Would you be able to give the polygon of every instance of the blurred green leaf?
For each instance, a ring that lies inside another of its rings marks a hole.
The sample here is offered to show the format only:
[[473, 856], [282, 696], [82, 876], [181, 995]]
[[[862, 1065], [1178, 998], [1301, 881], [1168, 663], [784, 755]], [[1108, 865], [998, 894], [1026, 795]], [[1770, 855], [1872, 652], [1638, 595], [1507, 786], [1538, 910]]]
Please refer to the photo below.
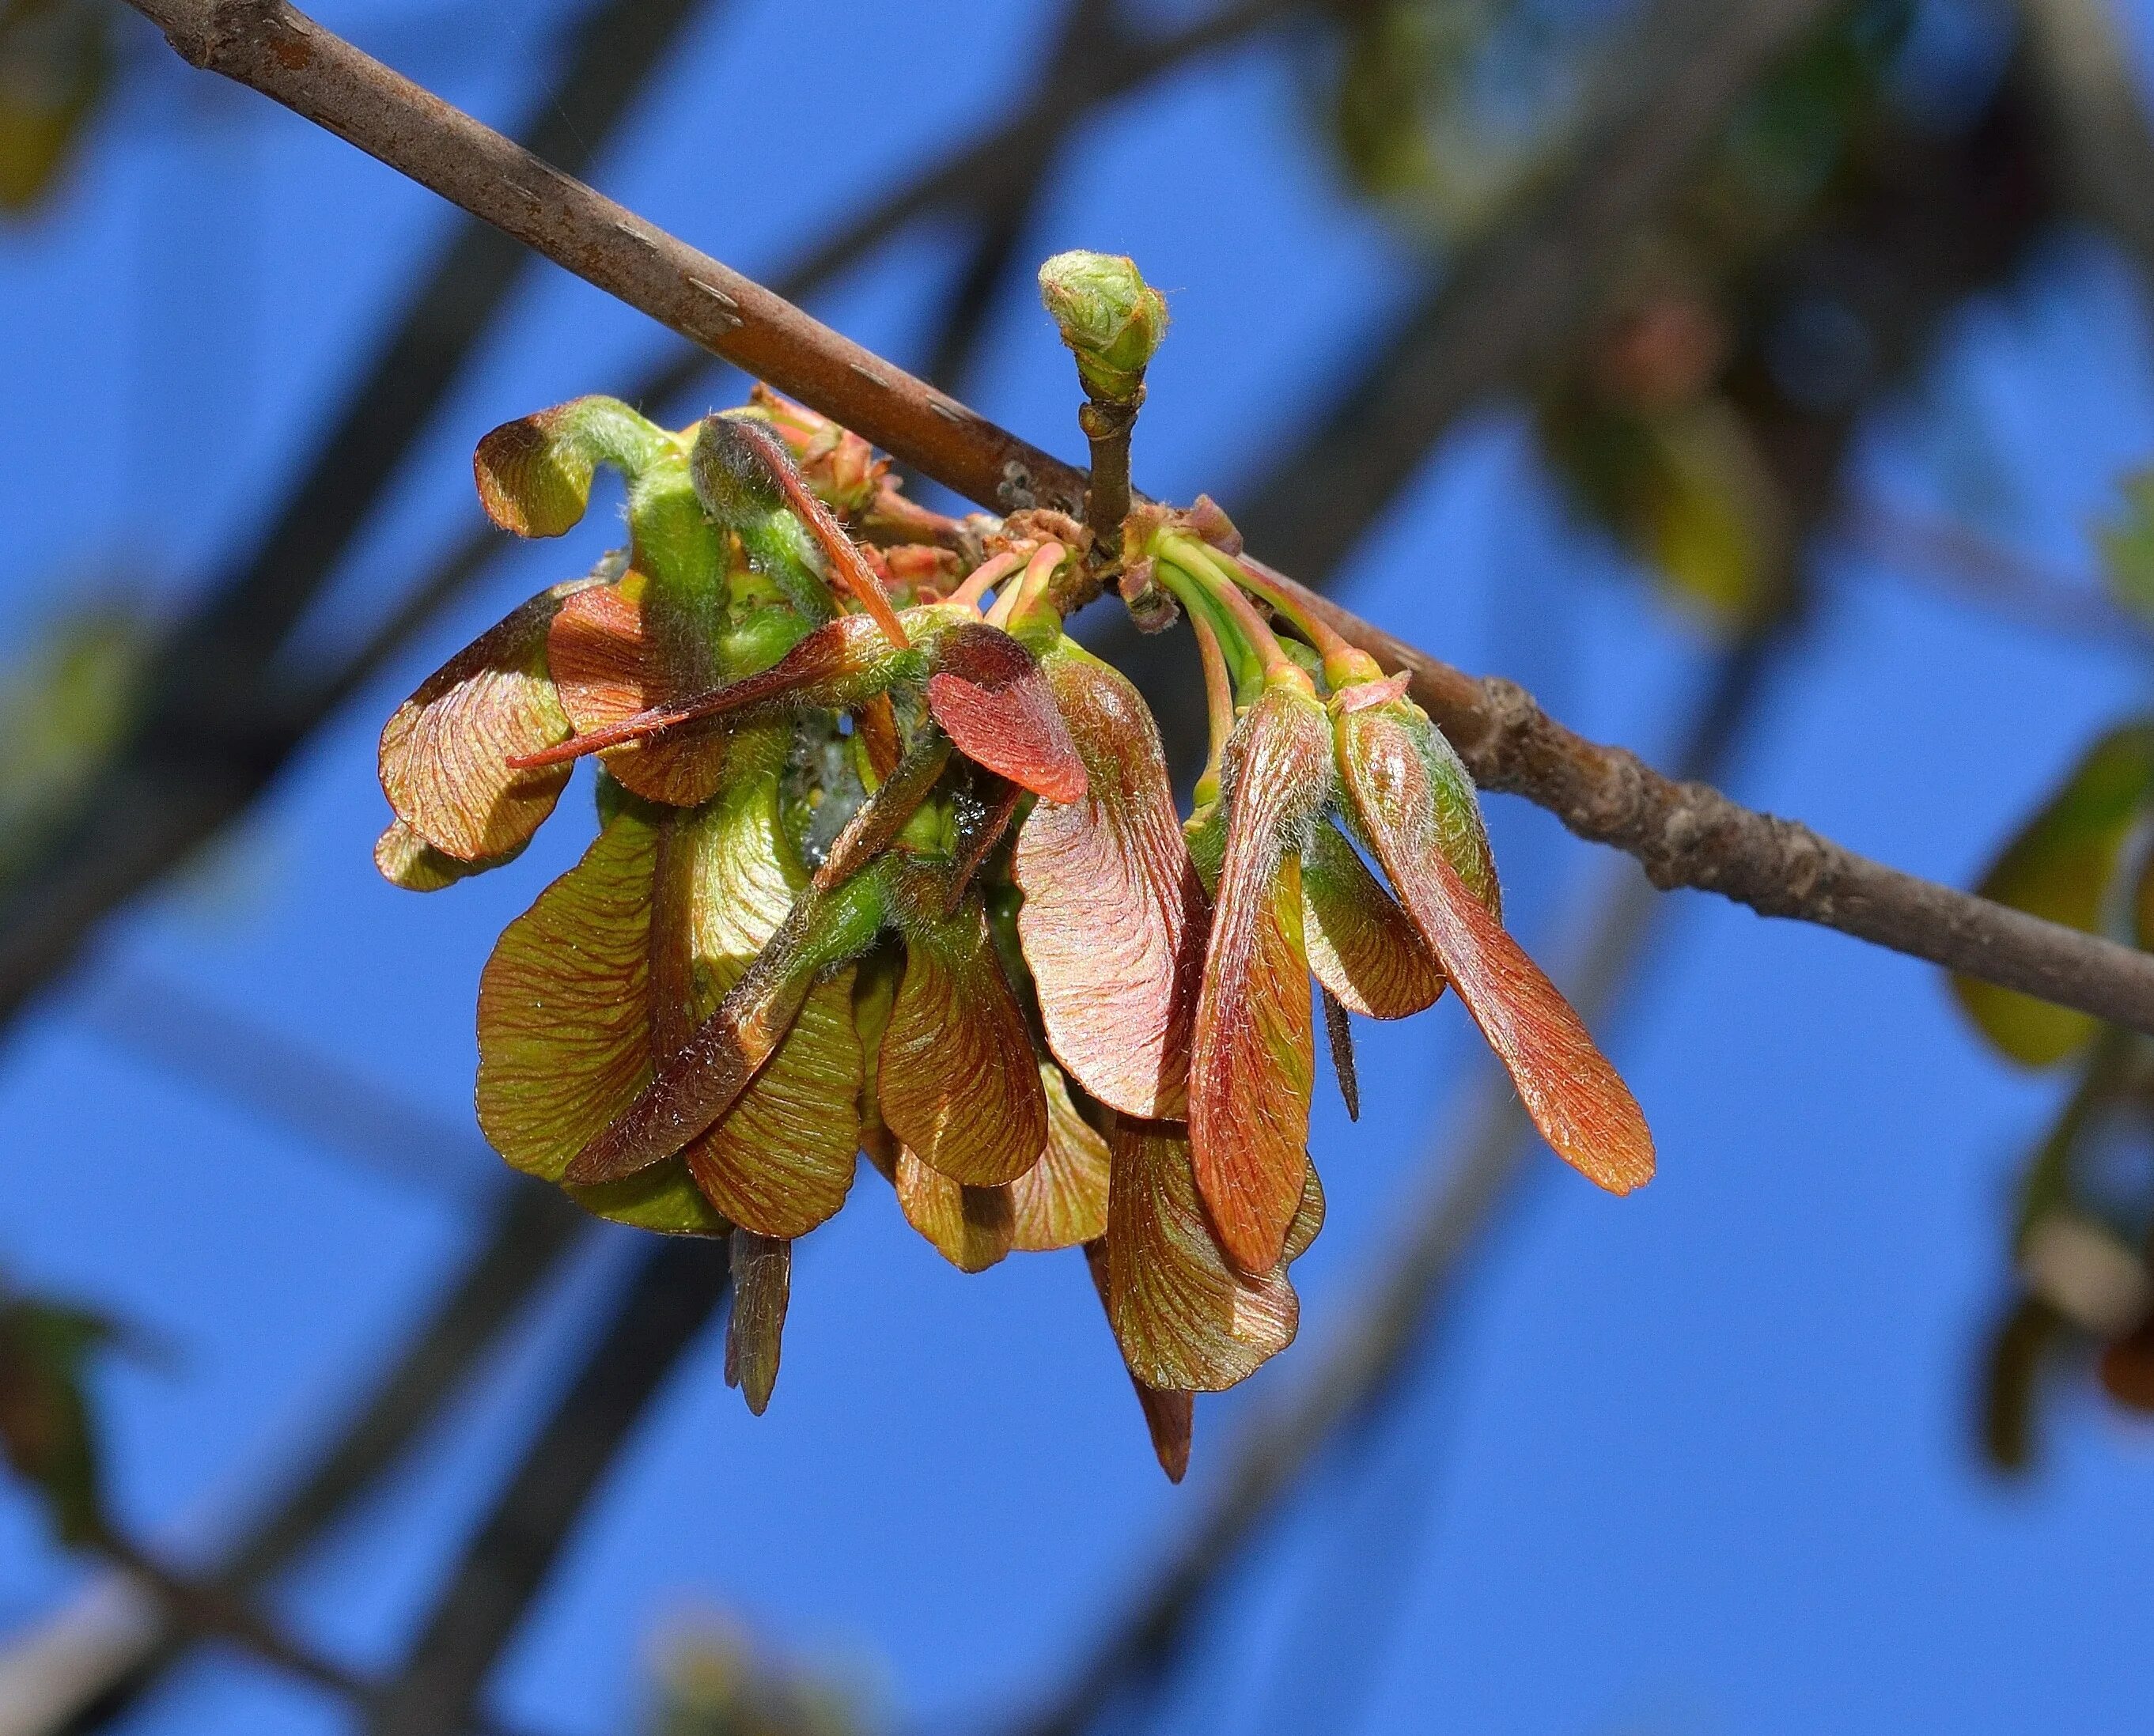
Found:
[[105, 0], [0, 0], [0, 211], [21, 214], [47, 195], [110, 80], [110, 57], [107, 38], [109, 8]]
[[1809, 38], [1739, 108], [1708, 171], [1702, 194], [1723, 237], [1759, 236], [1783, 230], [1821, 196], [1863, 139], [1865, 126], [1879, 108], [1891, 64], [1912, 23], [1912, 0], [1871, 0], [1848, 9]]
[[1656, 467], [1641, 505], [1646, 529], [1641, 552], [1679, 602], [1724, 626], [1739, 626], [1761, 616], [1784, 586], [1788, 552], [1785, 520], [1777, 489], [1740, 418], [1723, 401], [1709, 399], [1685, 412], [1660, 419], [1652, 427]]
[[1478, 228], [1528, 185], [1561, 146], [1574, 117], [1580, 64], [1596, 33], [1562, 27], [1548, 8], [1523, 0], [1391, 0], [1356, 9], [1339, 68], [1330, 117], [1335, 144], [1354, 186], [1411, 227], [1453, 242]]
[[48, 1505], [55, 1533], [64, 1543], [92, 1541], [102, 1530], [100, 1461], [92, 1411], [84, 1381], [93, 1354], [116, 1341], [120, 1334], [109, 1319], [89, 1311], [17, 1296], [0, 1303], [0, 1449], [16, 1474], [40, 1489]]
[[2010, 1247], [2014, 1261], [2024, 1260], [2033, 1232], [2040, 1224], [2057, 1214], [2089, 1209], [2078, 1198], [2074, 1179], [2080, 1148], [2101, 1113], [2135, 1103], [2132, 1087], [2138, 1064], [2138, 1039], [2130, 1032], [2107, 1026], [2089, 1056], [2069, 1099], [2027, 1163], [2016, 1190]]
[[[2125, 844], [2154, 803], [2154, 721], [2122, 726], [2098, 741], [2001, 856], [1978, 888], [1983, 895], [2039, 917], [2090, 933], [2100, 931]], [[1953, 992], [1984, 1036], [2003, 1054], [2031, 1067], [2052, 1066], [2081, 1050], [2098, 1027], [2091, 1017], [1969, 978], [1954, 977]]]
[[135, 682], [152, 644], [151, 626], [145, 615], [119, 603], [102, 603], [59, 618], [0, 679], [0, 738], [10, 745], [0, 761], [0, 868], [33, 846], [41, 827], [115, 744], [131, 714]]
[[[1603, 374], [1621, 375], [1624, 398], [1642, 404], [1661, 394], [1661, 383], [1647, 384], [1646, 373], [1664, 374], [1668, 403], [1628, 411], [1571, 400], [1544, 413], [1544, 432], [1551, 457], [1580, 502], [1641, 562], [1679, 606], [1724, 630], [1740, 629], [1777, 606], [1789, 578], [1790, 549], [1782, 498], [1741, 417], [1717, 395], [1685, 398], [1696, 382], [1672, 379], [1694, 364], [1675, 353], [1684, 346], [1637, 336], [1628, 328], [1611, 339]], [[1615, 395], [1612, 382], [1603, 380], [1603, 398]], [[1667, 323], [1642, 317], [1632, 327]]]
[[2154, 620], [2154, 470], [2127, 476], [2120, 486], [2124, 497], [2121, 514], [2098, 532], [2105, 577], [2112, 596], [2120, 605], [2141, 619]]

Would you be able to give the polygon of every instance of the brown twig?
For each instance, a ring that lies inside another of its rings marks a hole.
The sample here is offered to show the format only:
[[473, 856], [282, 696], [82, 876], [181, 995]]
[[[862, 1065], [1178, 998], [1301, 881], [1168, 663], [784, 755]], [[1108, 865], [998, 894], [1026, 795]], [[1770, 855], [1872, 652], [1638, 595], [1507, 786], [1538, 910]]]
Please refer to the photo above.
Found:
[[372, 1684], [309, 1649], [272, 1624], [261, 1612], [223, 1589], [191, 1579], [162, 1563], [130, 1540], [109, 1530], [91, 1546], [154, 1595], [178, 1623], [196, 1635], [228, 1640], [279, 1668], [348, 1700], [364, 1704], [374, 1696]]
[[[588, 281], [847, 425], [947, 486], [987, 506], [1081, 507], [1085, 476], [834, 332], [773, 293], [643, 221], [385, 68], [278, 0], [132, 0], [191, 61], [254, 87], [509, 232]], [[1299, 593], [1350, 641], [1415, 677], [1416, 694], [1488, 786], [1528, 796], [1581, 836], [1636, 855], [1657, 885], [1712, 890], [1768, 914], [1809, 921], [2154, 1034], [2154, 958], [1867, 861], [1798, 824], [1744, 808], [1703, 785], [1677, 785], [1626, 751], [1589, 741], [1544, 715], [1522, 690], [1499, 679], [1478, 681], [1305, 591]]]

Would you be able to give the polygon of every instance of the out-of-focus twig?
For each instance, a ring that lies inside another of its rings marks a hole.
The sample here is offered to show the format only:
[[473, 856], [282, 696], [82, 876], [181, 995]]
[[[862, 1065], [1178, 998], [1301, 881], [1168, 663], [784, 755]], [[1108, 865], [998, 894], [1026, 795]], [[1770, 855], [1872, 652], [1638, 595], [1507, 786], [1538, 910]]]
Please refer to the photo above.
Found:
[[2080, 583], [1956, 521], [1868, 499], [1853, 504], [1838, 530], [1853, 548], [1932, 589], [2054, 634], [2115, 644], [2154, 644], [2154, 628], [2117, 606], [2092, 583]]
[[473, 1131], [461, 1131], [398, 1100], [338, 1061], [264, 1023], [225, 1007], [161, 974], [119, 964], [103, 971], [69, 1005], [83, 1027], [176, 1079], [381, 1175], [439, 1199], [468, 1204], [505, 1182], [509, 1173]]
[[[1237, 515], [1250, 543], [1274, 564], [1299, 575], [1328, 573], [1419, 465], [1431, 435], [1467, 410], [1570, 359], [1625, 245], [1682, 185], [1743, 95], [1805, 33], [1831, 17], [1841, 0], [1656, 0], [1604, 56], [1561, 174], [1474, 246], [1400, 326], [1360, 376], [1365, 389], [1341, 400], [1251, 491], [1251, 506]], [[1300, 477], [1289, 511], [1273, 481], [1292, 472]]]
[[[504, 1188], [478, 1248], [339, 1432], [306, 1471], [245, 1530], [211, 1581], [227, 1595], [242, 1596], [262, 1585], [394, 1464], [451, 1395], [460, 1390], [503, 1329], [552, 1275], [586, 1219], [557, 1189], [518, 1180]], [[118, 1578], [94, 1582], [52, 1615], [0, 1647], [0, 1736], [42, 1736], [99, 1723], [129, 1707], [177, 1656], [191, 1635], [156, 1599], [144, 1596], [130, 1580]]]
[[[250, 1602], [223, 1586], [199, 1580], [171, 1567], [124, 1533], [105, 1523], [88, 1545], [145, 1591], [161, 1606], [169, 1620], [196, 1637], [227, 1642], [262, 1661], [361, 1709], [373, 1704], [380, 1698], [375, 1685], [298, 1640]], [[479, 1736], [511, 1736], [501, 1725], [481, 1716], [448, 1728]]]

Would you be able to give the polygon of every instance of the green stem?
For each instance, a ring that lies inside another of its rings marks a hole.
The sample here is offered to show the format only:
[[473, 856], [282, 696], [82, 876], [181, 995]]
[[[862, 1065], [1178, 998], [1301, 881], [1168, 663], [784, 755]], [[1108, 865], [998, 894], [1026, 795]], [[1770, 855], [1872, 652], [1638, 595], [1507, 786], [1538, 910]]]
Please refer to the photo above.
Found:
[[1013, 550], [996, 555], [975, 569], [945, 601], [949, 603], [976, 609], [988, 592], [996, 588], [1019, 566], [1020, 556]]
[[1288, 657], [1272, 628], [1244, 593], [1233, 575], [1212, 560], [1210, 551], [1191, 537], [1171, 536], [1160, 539], [1156, 558], [1167, 571], [1179, 571], [1217, 605], [1218, 612], [1233, 621], [1258, 664], [1263, 682], [1282, 679], [1305, 687], [1309, 685], [1306, 675]]
[[1231, 674], [1236, 704], [1252, 703], [1262, 692], [1267, 664], [1257, 645], [1250, 639], [1241, 620], [1235, 616], [1212, 588], [1163, 552], [1155, 552], [1155, 570], [1161, 582], [1189, 615], [1193, 625], [1201, 618], [1212, 632]]
[[1209, 738], [1207, 760], [1195, 789], [1195, 804], [1198, 810], [1217, 800], [1221, 787], [1223, 751], [1236, 722], [1235, 694], [1224, 654], [1207, 613], [1192, 610], [1188, 618], [1197, 641], [1206, 688]]
[[1327, 679], [1335, 686], [1341, 684], [1335, 670], [1350, 681], [1380, 678], [1381, 672], [1365, 654], [1348, 642], [1319, 615], [1241, 563], [1192, 537], [1173, 537], [1177, 554], [1207, 565], [1217, 581], [1254, 596], [1293, 627], [1323, 657]]
[[1004, 588], [987, 618], [990, 624], [1012, 631], [1039, 608], [1056, 573], [1069, 554], [1063, 543], [1051, 541], [1042, 544], [1032, 557], [1019, 580]]

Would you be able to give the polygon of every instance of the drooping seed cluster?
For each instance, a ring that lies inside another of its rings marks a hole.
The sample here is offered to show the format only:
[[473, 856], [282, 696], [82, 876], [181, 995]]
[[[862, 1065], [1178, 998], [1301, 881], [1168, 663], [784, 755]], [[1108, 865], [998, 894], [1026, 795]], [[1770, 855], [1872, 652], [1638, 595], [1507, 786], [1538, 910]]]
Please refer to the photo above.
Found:
[[591, 574], [534, 597], [425, 682], [384, 730], [380, 774], [396, 816], [375, 854], [393, 882], [427, 891], [513, 858], [555, 807], [579, 756], [597, 756], [599, 837], [502, 936], [480, 985], [478, 1117], [501, 1155], [602, 1215], [662, 1232], [735, 1237], [728, 1372], [760, 1412], [776, 1379], [792, 1245], [841, 1208], [865, 1153], [921, 1234], [967, 1271], [1019, 1253], [1082, 1247], [1169, 1474], [1187, 1464], [1192, 1394], [1236, 1383], [1293, 1339], [1299, 1311], [1287, 1270], [1320, 1228], [1323, 1197], [1307, 1152], [1317, 980], [1352, 1097], [1346, 1013], [1399, 1018], [1454, 986], [1559, 1152], [1618, 1191], [1650, 1175], [1652, 1148], [1635, 1103], [1564, 1001], [1505, 933], [1475, 792], [1453, 752], [1397, 682], [1265, 592], [1215, 507], [1130, 519], [1123, 587], [1156, 621], [1180, 609], [1196, 629], [1213, 720], [1213, 756], [1190, 818], [1177, 816], [1156, 724], [1131, 684], [1063, 634], [1085, 533], [1049, 514], [954, 521], [910, 502], [858, 437], [759, 389], [749, 405], [671, 432], [610, 399], [582, 399], [494, 430], [475, 460], [481, 498], [497, 522], [523, 536], [558, 536], [582, 517], [600, 465], [625, 479], [630, 546]]

